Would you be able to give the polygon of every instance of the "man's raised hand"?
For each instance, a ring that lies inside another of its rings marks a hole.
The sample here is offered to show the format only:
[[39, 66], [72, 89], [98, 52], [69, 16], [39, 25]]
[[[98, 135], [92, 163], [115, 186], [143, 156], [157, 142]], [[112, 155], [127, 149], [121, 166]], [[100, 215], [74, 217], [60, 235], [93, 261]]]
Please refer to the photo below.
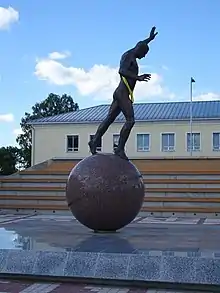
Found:
[[154, 27], [152, 27], [150, 34], [150, 39], [153, 40], [158, 33], [157, 31], [155, 34], [156, 29], [155, 25]]

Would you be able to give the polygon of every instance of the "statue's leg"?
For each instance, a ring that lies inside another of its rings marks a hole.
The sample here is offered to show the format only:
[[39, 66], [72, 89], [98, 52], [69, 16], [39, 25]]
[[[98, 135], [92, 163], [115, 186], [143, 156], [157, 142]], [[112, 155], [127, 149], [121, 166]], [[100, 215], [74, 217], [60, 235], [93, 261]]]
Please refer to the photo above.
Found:
[[104, 134], [112, 123], [113, 123], [117, 116], [120, 114], [121, 110], [118, 104], [117, 98], [116, 100], [115, 97], [111, 105], [107, 116], [99, 126], [92, 140], [90, 141], [89, 142], [90, 151], [92, 154], [96, 154], [96, 151], [97, 145], [99, 141]]
[[125, 153], [125, 145], [128, 139], [133, 126], [134, 126], [135, 122], [134, 115], [133, 105], [127, 94], [128, 93], [123, 93], [118, 101], [119, 101], [119, 105], [125, 117], [126, 121], [121, 130], [120, 133], [119, 141], [118, 146], [115, 150], [115, 154], [120, 156], [121, 158], [125, 159], [129, 160], [128, 159]]

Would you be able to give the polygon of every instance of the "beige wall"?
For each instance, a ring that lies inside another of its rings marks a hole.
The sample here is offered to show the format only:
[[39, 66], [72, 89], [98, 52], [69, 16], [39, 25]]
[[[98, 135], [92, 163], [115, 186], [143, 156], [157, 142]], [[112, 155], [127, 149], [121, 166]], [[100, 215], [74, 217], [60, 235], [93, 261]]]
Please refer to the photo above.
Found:
[[[156, 123], [146, 122], [140, 123], [136, 122], [128, 141], [126, 149], [127, 153], [130, 158], [161, 157], [175, 156], [180, 157], [188, 156], [191, 154], [186, 151], [186, 133], [190, 131], [189, 123], [185, 122], [162, 123], [154, 122]], [[98, 125], [96, 124], [82, 124], [80, 125], [60, 124], [55, 125], [35, 126], [33, 130], [33, 142], [32, 165], [36, 164], [53, 157], [82, 158], [89, 155], [88, 145], [89, 135], [94, 133]], [[201, 132], [201, 150], [197, 152], [193, 152], [193, 156], [220, 156], [220, 152], [212, 150], [212, 132], [220, 132], [220, 122], [210, 123], [212, 122], [194, 122], [193, 127], [193, 132]], [[102, 152], [112, 152], [113, 145], [112, 134], [119, 134], [122, 124], [114, 123], [103, 137], [102, 146]], [[166, 132], [175, 133], [175, 152], [161, 152], [161, 134]], [[141, 152], [137, 152], [136, 147], [137, 149], [136, 135], [139, 133], [150, 133], [150, 151]], [[79, 135], [79, 152], [66, 152], [66, 135]]]

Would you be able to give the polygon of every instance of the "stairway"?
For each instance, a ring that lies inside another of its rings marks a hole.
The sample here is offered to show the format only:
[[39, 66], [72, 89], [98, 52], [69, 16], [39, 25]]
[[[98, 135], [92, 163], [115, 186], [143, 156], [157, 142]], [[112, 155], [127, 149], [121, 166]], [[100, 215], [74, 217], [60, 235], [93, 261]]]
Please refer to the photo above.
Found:
[[[146, 191], [144, 203], [140, 215], [169, 216], [189, 216], [220, 217], [220, 159], [198, 158], [200, 159], [156, 159], [132, 160], [143, 175]], [[23, 213], [31, 212], [34, 213], [49, 213], [70, 214], [65, 199], [65, 186], [68, 175], [71, 169], [78, 161], [68, 160], [54, 160], [43, 162], [43, 163], [7, 177], [0, 177], [0, 211]]]

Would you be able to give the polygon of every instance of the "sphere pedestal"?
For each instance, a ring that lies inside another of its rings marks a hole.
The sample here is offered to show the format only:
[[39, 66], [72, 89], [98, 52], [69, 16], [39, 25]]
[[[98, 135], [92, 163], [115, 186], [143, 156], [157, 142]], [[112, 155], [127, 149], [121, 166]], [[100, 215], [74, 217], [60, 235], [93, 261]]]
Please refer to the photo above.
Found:
[[134, 165], [129, 161], [124, 160], [113, 154], [98, 154], [87, 157], [78, 163], [72, 170], [68, 178], [66, 189], [66, 199], [69, 207], [73, 215], [80, 223], [96, 232], [112, 232], [122, 228], [134, 220], [141, 208], [143, 203], [145, 192], [143, 179], [140, 173]]

